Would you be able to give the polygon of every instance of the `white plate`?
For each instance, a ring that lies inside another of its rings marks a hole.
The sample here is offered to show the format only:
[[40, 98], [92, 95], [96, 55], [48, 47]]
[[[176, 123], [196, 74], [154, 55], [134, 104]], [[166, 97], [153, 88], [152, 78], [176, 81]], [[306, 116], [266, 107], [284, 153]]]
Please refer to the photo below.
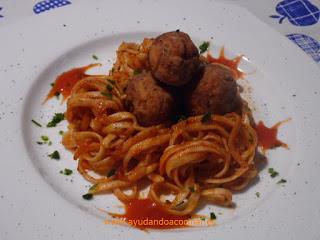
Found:
[[[0, 92], [0, 115], [1, 131], [0, 146], [2, 158], [0, 162], [0, 213], [1, 226], [0, 239], [110, 239], [115, 237], [123, 239], [169, 238], [182, 239], [207, 239], [213, 237], [217, 239], [301, 239], [316, 239], [320, 237], [319, 227], [320, 207], [319, 203], [320, 190], [317, 178], [320, 167], [317, 151], [320, 130], [318, 104], [320, 97], [320, 69], [293, 44], [258, 20], [244, 9], [233, 5], [209, 1], [198, 3], [191, 1], [116, 1], [105, 3], [98, 1], [94, 4], [85, 3], [58, 11], [27, 19], [23, 22], [3, 27], [0, 31], [2, 37], [0, 49], [0, 75], [2, 84]], [[105, 66], [94, 71], [105, 72], [112, 64], [117, 46], [123, 41], [141, 41], [143, 38], [179, 28], [188, 33], [197, 44], [205, 40], [211, 40], [211, 51], [215, 56], [222, 45], [226, 46], [229, 58], [244, 53], [246, 57], [240, 66], [245, 72], [254, 72], [246, 77], [252, 88], [251, 98], [255, 111], [256, 120], [263, 120], [268, 126], [291, 116], [292, 120], [281, 128], [279, 138], [290, 145], [290, 150], [278, 149], [270, 152], [267, 164], [261, 164], [259, 178], [245, 191], [235, 195], [236, 208], [232, 210], [210, 206], [200, 209], [202, 213], [221, 212], [214, 227], [144, 232], [127, 226], [106, 225], [102, 222], [107, 216], [96, 208], [120, 212], [119, 203], [111, 194], [95, 197], [93, 201], [86, 201], [81, 198], [89, 186], [76, 171], [76, 164], [71, 155], [61, 146], [58, 131], [66, 128], [66, 122], [53, 129], [35, 127], [30, 120], [35, 119], [43, 124], [47, 123], [54, 113], [64, 111], [65, 107], [54, 100], [45, 105], [40, 105], [56, 76], [65, 70], [95, 62], [91, 55], [96, 54]], [[35, 143], [42, 135], [49, 135], [53, 146], [40, 146]], [[59, 150], [63, 158], [59, 161], [50, 160], [46, 155], [54, 150]], [[282, 175], [274, 180], [268, 174], [267, 167], [273, 167]], [[66, 167], [74, 169], [72, 176], [62, 176], [59, 171]], [[289, 181], [283, 187], [275, 183], [282, 177]], [[260, 198], [256, 197], [255, 192], [260, 192]]]

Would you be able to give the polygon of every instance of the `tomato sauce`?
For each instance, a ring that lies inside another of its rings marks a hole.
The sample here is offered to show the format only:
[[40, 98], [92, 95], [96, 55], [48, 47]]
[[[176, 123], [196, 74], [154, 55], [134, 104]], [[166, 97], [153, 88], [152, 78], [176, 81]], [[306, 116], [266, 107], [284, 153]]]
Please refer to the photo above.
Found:
[[70, 96], [72, 89], [77, 82], [86, 76], [88, 76], [85, 72], [89, 69], [98, 66], [102, 65], [100, 64], [91, 64], [86, 66], [78, 68], [75, 68], [63, 73], [57, 77], [52, 88], [48, 94], [46, 99], [45, 101], [49, 100], [50, 99], [58, 94], [62, 94], [63, 96], [63, 100]]
[[159, 229], [163, 229], [183, 227], [187, 226], [185, 220], [189, 219], [189, 216], [180, 216], [171, 214], [164, 210], [162, 206], [159, 205], [152, 200], [148, 198], [144, 199], [134, 199], [125, 205], [125, 214], [112, 214], [112, 216], [119, 218], [123, 218], [129, 224], [135, 227], [142, 229], [148, 228]]
[[244, 77], [245, 73], [239, 70], [238, 67], [239, 64], [243, 56], [244, 55], [241, 55], [233, 59], [229, 59], [225, 57], [224, 48], [223, 46], [220, 51], [220, 54], [218, 58], [215, 58], [209, 54], [207, 56], [207, 60], [211, 63], [216, 63], [221, 64], [230, 68], [233, 74], [233, 76], [236, 80]]
[[79, 141], [77, 141], [77, 154], [81, 155], [84, 154], [88, 153], [92, 151], [98, 150], [96, 145], [94, 141], [91, 140], [93, 139], [87, 138]]
[[290, 120], [291, 119], [287, 119], [287, 120], [279, 122], [270, 128], [266, 127], [262, 121], [259, 121], [255, 128], [258, 138], [258, 144], [262, 149], [264, 151], [277, 147], [283, 147], [288, 148], [288, 145], [285, 143], [277, 139], [278, 130], [279, 126], [284, 123]]

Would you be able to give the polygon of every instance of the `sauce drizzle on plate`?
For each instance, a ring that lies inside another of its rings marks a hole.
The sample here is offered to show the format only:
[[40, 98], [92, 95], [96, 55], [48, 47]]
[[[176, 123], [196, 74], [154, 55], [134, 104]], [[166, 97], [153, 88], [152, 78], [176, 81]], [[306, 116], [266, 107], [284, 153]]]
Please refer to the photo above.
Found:
[[244, 77], [245, 73], [238, 69], [238, 67], [243, 56], [243, 55], [238, 56], [233, 59], [230, 59], [226, 58], [225, 53], [224, 47], [222, 47], [218, 58], [215, 58], [210, 54], [207, 55], [207, 60], [211, 63], [217, 63], [226, 66], [230, 68], [233, 74], [233, 76], [235, 80], [240, 79]]
[[129, 224], [135, 227], [142, 229], [148, 228], [159, 229], [163, 229], [183, 227], [188, 227], [184, 224], [189, 217], [188, 215], [180, 216], [171, 214], [166, 211], [159, 205], [152, 200], [148, 198], [144, 199], [134, 199], [129, 202], [125, 205], [125, 214], [111, 214], [113, 217], [122, 218]]
[[280, 147], [288, 148], [288, 145], [277, 138], [278, 130], [278, 129], [282, 124], [287, 122], [292, 119], [287, 119], [279, 122], [270, 128], [266, 127], [264, 123], [261, 121], [259, 121], [255, 128], [258, 138], [258, 145], [262, 148], [263, 152], [264, 152], [269, 149]]
[[98, 63], [96, 64], [92, 64], [82, 67], [78, 68], [74, 68], [70, 70], [63, 73], [57, 77], [52, 87], [45, 100], [45, 102], [58, 94], [62, 94], [63, 96], [63, 101], [70, 96], [72, 89], [77, 82], [82, 79], [86, 76], [88, 76], [85, 72], [89, 69], [97, 66], [101, 66], [102, 65]]

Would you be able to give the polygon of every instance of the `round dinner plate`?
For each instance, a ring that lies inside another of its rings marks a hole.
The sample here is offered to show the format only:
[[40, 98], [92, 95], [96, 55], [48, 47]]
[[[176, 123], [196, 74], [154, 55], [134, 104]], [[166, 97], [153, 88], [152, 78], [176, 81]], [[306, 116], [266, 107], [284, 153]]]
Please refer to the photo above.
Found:
[[[115, 1], [90, 1], [32, 17], [1, 28], [0, 63], [0, 122], [1, 130], [0, 147], [2, 156], [0, 162], [0, 239], [78, 239], [192, 239], [319, 239], [320, 189], [317, 178], [320, 168], [318, 157], [320, 113], [317, 109], [320, 99], [320, 68], [292, 43], [256, 18], [245, 9], [223, 1], [129, 1], [119, 0]], [[66, 120], [53, 129], [45, 126], [55, 113], [65, 111], [66, 105], [55, 99], [43, 103], [52, 83], [59, 74], [72, 68], [100, 62], [103, 66], [93, 69], [89, 73], [106, 73], [112, 66], [117, 48], [123, 41], [140, 42], [146, 37], [155, 37], [161, 33], [177, 29], [187, 32], [198, 46], [204, 41], [210, 41], [209, 53], [217, 57], [221, 47], [225, 47], [227, 57], [232, 58], [244, 54], [239, 68], [247, 74], [239, 83], [243, 88], [243, 96], [254, 110], [255, 119], [270, 126], [282, 120], [292, 119], [280, 127], [278, 137], [289, 145], [289, 149], [279, 148], [267, 152], [267, 160], [258, 161], [259, 176], [246, 190], [234, 194], [235, 207], [230, 209], [207, 204], [200, 206], [197, 212], [208, 215], [214, 211], [217, 216], [216, 225], [207, 227], [195, 226], [179, 229], [143, 231], [123, 224], [105, 224], [111, 218], [105, 211], [122, 212], [121, 203], [111, 194], [95, 196], [93, 200], [87, 201], [82, 198], [90, 186], [77, 171], [71, 154], [62, 147], [59, 131], [67, 128]], [[52, 145], [36, 143], [43, 134], [49, 136]], [[61, 157], [59, 161], [51, 159], [47, 155], [56, 150], [60, 151]], [[268, 168], [274, 168], [280, 175], [274, 178], [269, 176]], [[73, 169], [73, 173], [68, 177], [59, 172], [65, 168]], [[32, 124], [32, 118], [43, 126]], [[280, 179], [286, 179], [286, 183], [278, 183]]]

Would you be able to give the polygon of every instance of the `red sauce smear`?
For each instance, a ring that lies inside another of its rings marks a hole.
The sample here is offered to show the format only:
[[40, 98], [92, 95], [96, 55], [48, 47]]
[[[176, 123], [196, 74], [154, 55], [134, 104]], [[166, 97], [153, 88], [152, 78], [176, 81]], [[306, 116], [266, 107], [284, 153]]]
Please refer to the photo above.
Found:
[[289, 121], [291, 119], [286, 119], [286, 120], [279, 122], [270, 128], [266, 127], [262, 121], [259, 121], [255, 128], [258, 138], [258, 144], [262, 149], [264, 151], [274, 148], [279, 147], [289, 148], [287, 144], [277, 139], [278, 129], [280, 125]]
[[101, 64], [97, 63], [99, 64], [91, 64], [83, 67], [77, 68], [72, 69], [63, 73], [57, 77], [52, 88], [48, 94], [45, 100], [45, 102], [58, 94], [62, 94], [63, 96], [63, 101], [70, 96], [72, 89], [77, 82], [86, 76], [88, 76], [88, 75], [84, 73], [89, 69], [97, 66], [101, 66]]
[[167, 229], [172, 228], [187, 227], [186, 221], [190, 216], [179, 216], [171, 214], [165, 211], [162, 206], [159, 205], [152, 200], [148, 198], [144, 199], [134, 199], [125, 205], [125, 214], [110, 214], [113, 216], [119, 218], [123, 218], [129, 224], [135, 227], [142, 229], [150, 228], [157, 229]]
[[224, 48], [223, 46], [220, 51], [220, 54], [218, 58], [215, 58], [209, 54], [207, 56], [207, 60], [211, 63], [216, 63], [221, 64], [230, 68], [233, 74], [233, 76], [236, 80], [244, 77], [245, 73], [239, 70], [238, 67], [239, 64], [243, 56], [243, 55], [238, 56], [233, 59], [229, 59], [225, 57], [225, 53]]

